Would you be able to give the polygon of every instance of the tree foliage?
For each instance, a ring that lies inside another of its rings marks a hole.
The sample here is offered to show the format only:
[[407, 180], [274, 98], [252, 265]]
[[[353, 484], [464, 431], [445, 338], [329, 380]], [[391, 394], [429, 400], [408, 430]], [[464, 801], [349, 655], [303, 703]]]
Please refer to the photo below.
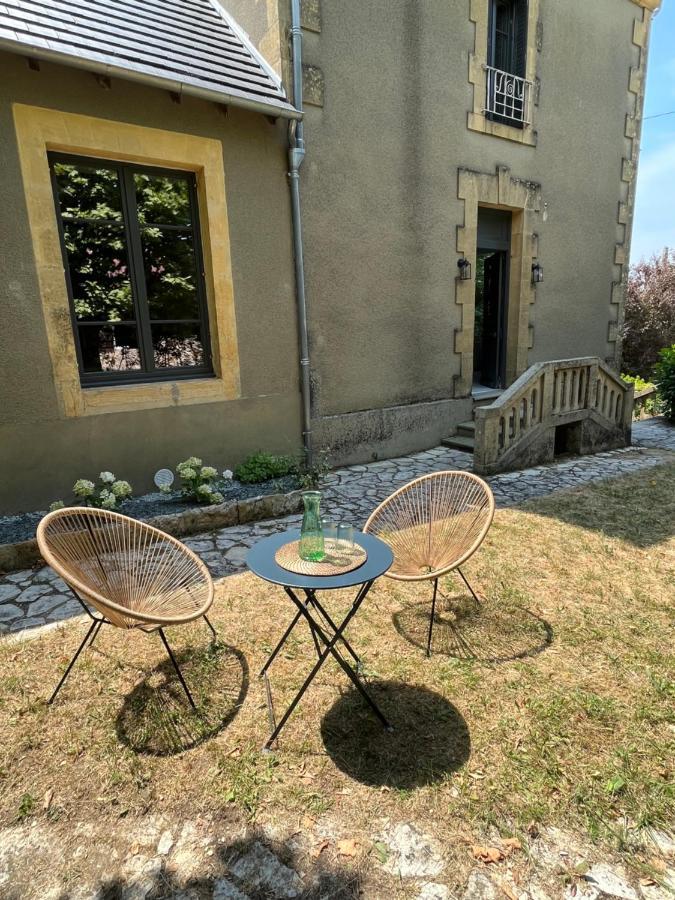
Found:
[[665, 248], [660, 256], [654, 256], [649, 260], [643, 260], [632, 268], [627, 287], [623, 336], [623, 369], [628, 373], [650, 380], [662, 349], [675, 343], [675, 251]]

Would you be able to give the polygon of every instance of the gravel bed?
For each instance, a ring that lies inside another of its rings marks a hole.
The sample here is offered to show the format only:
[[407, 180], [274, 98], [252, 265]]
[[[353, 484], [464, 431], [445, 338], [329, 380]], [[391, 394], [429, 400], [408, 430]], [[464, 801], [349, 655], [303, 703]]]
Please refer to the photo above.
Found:
[[[193, 500], [185, 500], [178, 491], [167, 494], [154, 492], [127, 500], [119, 505], [118, 510], [126, 515], [140, 519], [147, 519], [166, 514], [176, 514], [200, 505]], [[225, 501], [243, 500], [257, 496], [289, 492], [298, 489], [297, 479], [290, 475], [281, 478], [255, 484], [246, 484], [236, 481], [219, 484], [218, 488], [223, 495]], [[0, 544], [11, 544], [33, 539], [39, 522], [45, 514], [43, 510], [8, 516], [0, 516]]]

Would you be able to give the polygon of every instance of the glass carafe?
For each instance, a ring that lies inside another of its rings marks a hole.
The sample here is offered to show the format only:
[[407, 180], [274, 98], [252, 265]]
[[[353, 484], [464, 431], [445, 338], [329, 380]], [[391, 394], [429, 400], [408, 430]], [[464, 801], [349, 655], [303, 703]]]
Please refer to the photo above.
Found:
[[321, 493], [317, 491], [304, 491], [302, 495], [304, 506], [304, 510], [299, 548], [299, 555], [304, 561], [320, 562], [325, 556], [324, 543], [320, 514], [320, 507]]

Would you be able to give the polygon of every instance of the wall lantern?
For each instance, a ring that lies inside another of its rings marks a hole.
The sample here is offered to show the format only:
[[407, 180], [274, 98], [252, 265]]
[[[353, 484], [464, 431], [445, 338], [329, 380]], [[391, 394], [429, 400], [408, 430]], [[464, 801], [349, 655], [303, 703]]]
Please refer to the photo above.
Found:
[[544, 275], [543, 268], [538, 262], [532, 265], [532, 283], [535, 284], [542, 283], [544, 280]]
[[463, 257], [464, 258], [459, 259], [457, 264], [459, 269], [460, 275], [459, 274], [460, 280], [471, 280], [472, 276], [472, 271], [471, 264], [469, 260]]

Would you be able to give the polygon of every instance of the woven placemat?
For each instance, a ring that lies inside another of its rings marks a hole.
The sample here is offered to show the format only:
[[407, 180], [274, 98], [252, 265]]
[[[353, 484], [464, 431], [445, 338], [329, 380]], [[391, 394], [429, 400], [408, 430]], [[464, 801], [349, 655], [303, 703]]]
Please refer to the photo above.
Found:
[[367, 552], [356, 543], [351, 550], [343, 550], [327, 540], [325, 544], [325, 558], [319, 562], [306, 561], [299, 557], [299, 541], [295, 540], [280, 547], [275, 554], [275, 561], [283, 568], [296, 574], [326, 576], [342, 574], [352, 571], [364, 564], [367, 558]]

